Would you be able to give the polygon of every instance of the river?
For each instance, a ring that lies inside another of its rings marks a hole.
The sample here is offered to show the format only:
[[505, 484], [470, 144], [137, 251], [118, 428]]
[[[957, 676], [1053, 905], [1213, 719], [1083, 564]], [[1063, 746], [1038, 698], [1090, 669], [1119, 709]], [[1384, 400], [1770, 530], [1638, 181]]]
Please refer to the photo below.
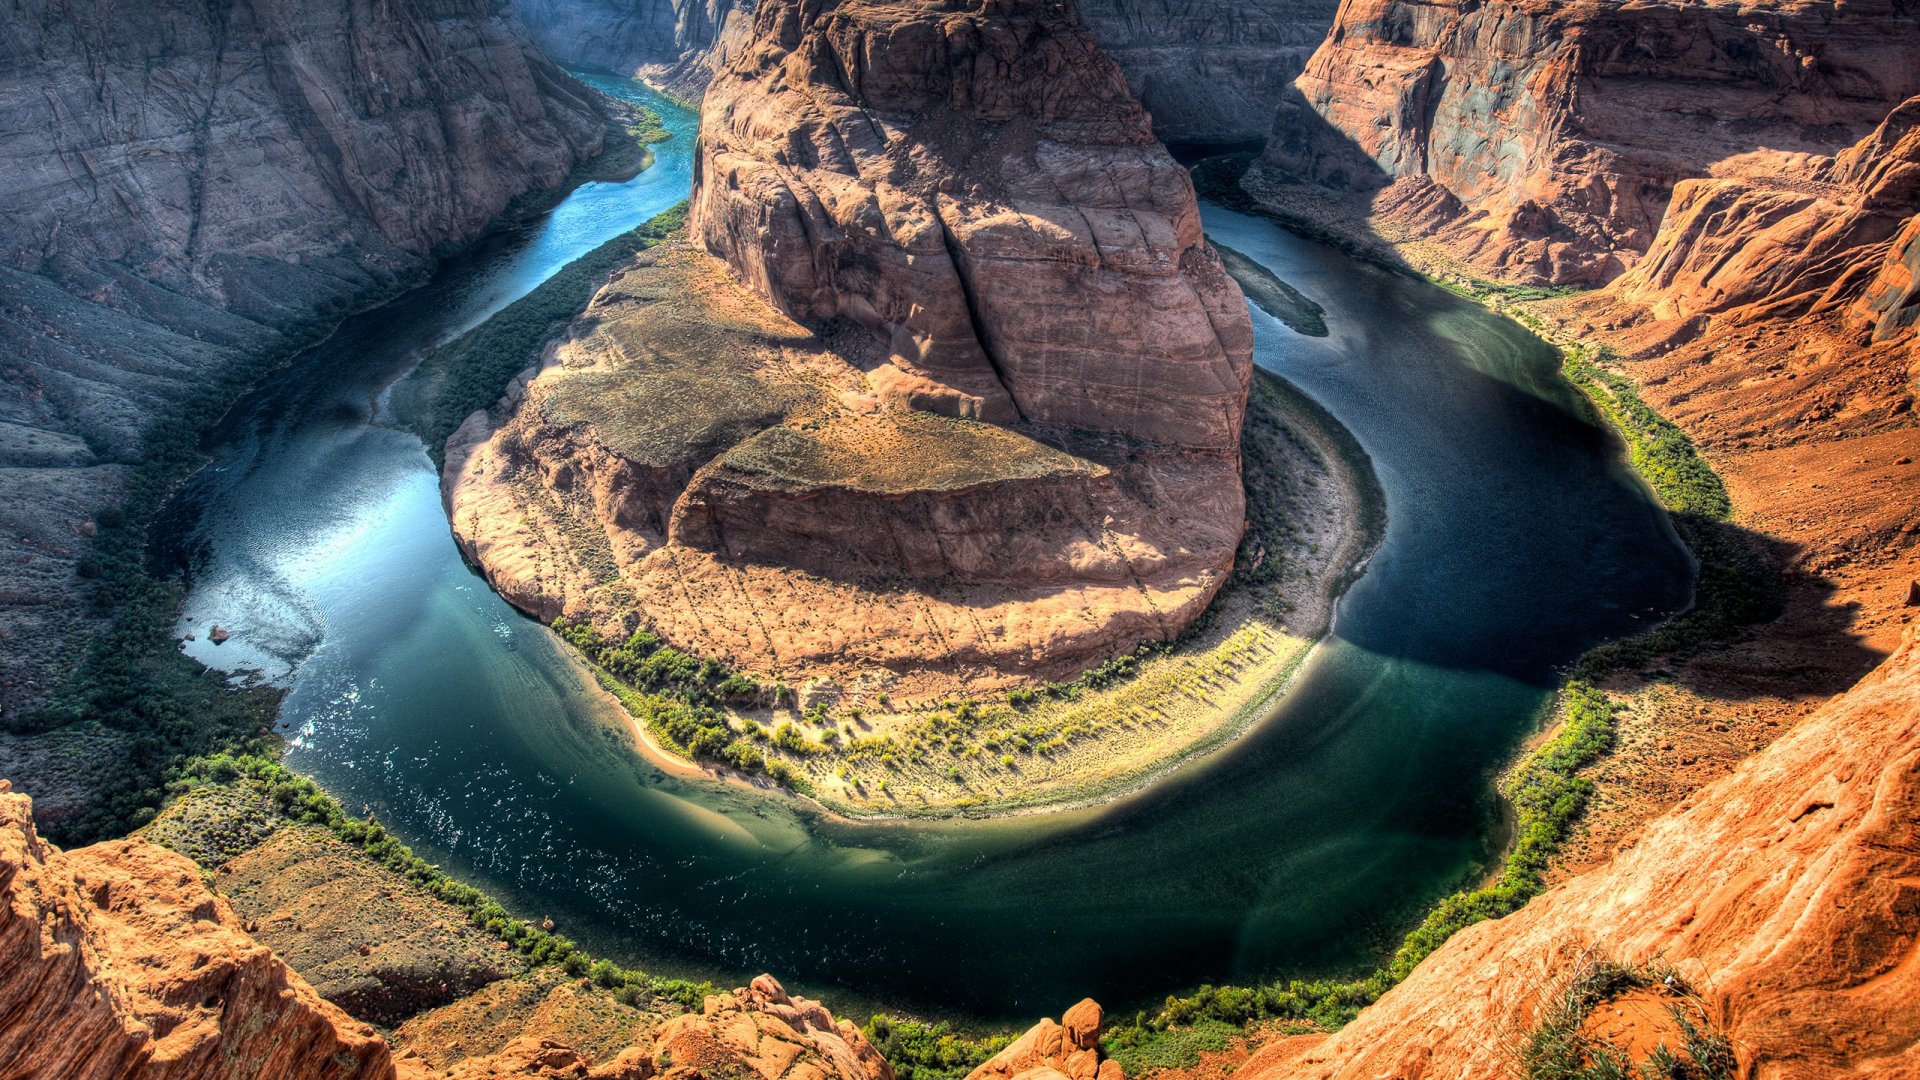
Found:
[[[166, 512], [155, 536], [191, 584], [180, 629], [200, 632], [191, 654], [240, 678], [270, 678], [289, 688], [281, 716], [292, 764], [453, 872], [602, 953], [658, 971], [737, 982], [763, 969], [855, 1016], [874, 1003], [977, 1021], [1029, 1020], [1090, 994], [1124, 1011], [1201, 983], [1366, 969], [1437, 898], [1487, 873], [1505, 839], [1491, 778], [1537, 725], [1561, 669], [1589, 645], [1642, 628], [1686, 603], [1690, 567], [1659, 510], [1559, 375], [1553, 350], [1518, 327], [1452, 295], [1229, 211], [1204, 207], [1207, 229], [1323, 305], [1330, 336], [1305, 338], [1254, 309], [1258, 364], [1296, 383], [1347, 424], [1372, 457], [1388, 502], [1386, 538], [1289, 695], [1243, 739], [1136, 796], [1103, 808], [992, 821], [858, 824], [821, 820], [788, 801], [661, 773], [631, 751], [619, 713], [543, 628], [517, 615], [460, 561], [424, 447], [385, 415], [382, 394], [421, 354], [528, 291], [568, 260], [676, 203], [688, 190], [695, 117], [634, 84], [595, 78], [601, 88], [655, 106], [674, 133], [653, 167], [628, 184], [586, 184], [544, 218], [446, 262], [428, 285], [352, 320], [234, 408], [213, 439], [211, 460]], [[235, 635], [217, 647], [204, 638], [213, 622]]]

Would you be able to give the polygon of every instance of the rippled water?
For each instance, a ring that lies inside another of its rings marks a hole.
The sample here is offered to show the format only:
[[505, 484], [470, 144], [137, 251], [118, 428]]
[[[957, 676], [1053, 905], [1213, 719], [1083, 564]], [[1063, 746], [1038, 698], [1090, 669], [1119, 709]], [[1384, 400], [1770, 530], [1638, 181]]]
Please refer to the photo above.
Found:
[[[1348, 425], [1373, 457], [1389, 504], [1386, 540], [1287, 699], [1245, 739], [1141, 795], [1103, 809], [984, 822], [861, 825], [819, 820], [782, 801], [662, 774], [630, 752], [619, 715], [542, 628], [516, 615], [460, 562], [422, 445], [381, 418], [379, 395], [427, 346], [477, 322], [578, 254], [678, 201], [688, 190], [693, 117], [630, 83], [597, 82], [660, 108], [677, 136], [632, 184], [585, 186], [542, 221], [448, 264], [427, 287], [356, 319], [234, 410], [210, 464], [171, 510], [164, 531], [192, 575], [184, 625], [202, 632], [192, 654], [229, 671], [261, 670], [285, 682], [291, 762], [449, 868], [601, 951], [663, 971], [736, 979], [765, 968], [849, 1011], [873, 1002], [982, 1019], [1031, 1018], [1089, 994], [1123, 1010], [1199, 982], [1350, 970], [1372, 962], [1432, 900], [1485, 872], [1502, 839], [1490, 776], [1535, 725], [1561, 665], [1595, 642], [1643, 627], [1687, 598], [1685, 554], [1605, 433], [1589, 425], [1544, 343], [1469, 303], [1239, 215], [1206, 207], [1207, 228], [1326, 307], [1329, 338], [1303, 338], [1254, 310], [1259, 364], [1296, 382]], [[222, 647], [203, 640], [214, 621], [235, 632]]]

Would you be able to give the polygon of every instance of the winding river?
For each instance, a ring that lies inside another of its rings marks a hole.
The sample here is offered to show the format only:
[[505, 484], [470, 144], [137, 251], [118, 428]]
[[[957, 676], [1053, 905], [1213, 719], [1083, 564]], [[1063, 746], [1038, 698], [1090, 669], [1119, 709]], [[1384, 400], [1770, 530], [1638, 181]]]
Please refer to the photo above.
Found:
[[[313, 775], [355, 811], [370, 810], [425, 855], [599, 951], [658, 971], [733, 980], [766, 969], [852, 1015], [874, 1002], [979, 1021], [1030, 1019], [1089, 994], [1125, 1010], [1202, 982], [1351, 971], [1372, 963], [1434, 899], [1487, 873], [1505, 839], [1491, 777], [1536, 726], [1561, 668], [1591, 644], [1644, 627], [1687, 601], [1690, 568], [1665, 521], [1608, 436], [1589, 421], [1546, 344], [1472, 304], [1240, 215], [1207, 206], [1207, 228], [1323, 305], [1331, 336], [1303, 338], [1256, 309], [1257, 363], [1299, 385], [1348, 425], [1371, 455], [1387, 498], [1387, 537], [1288, 695], [1247, 737], [1137, 796], [1098, 809], [988, 821], [859, 825], [818, 819], [786, 801], [663, 774], [631, 752], [620, 715], [544, 629], [516, 614], [460, 562], [423, 446], [384, 415], [383, 393], [430, 346], [475, 324], [579, 254], [675, 203], [687, 193], [695, 117], [634, 84], [594, 78], [602, 89], [655, 106], [675, 133], [652, 168], [627, 184], [587, 184], [544, 218], [446, 263], [427, 286], [356, 318], [238, 406], [217, 432], [212, 458], [165, 515], [156, 537], [191, 580], [182, 628], [201, 631], [192, 654], [241, 678], [273, 678], [289, 688], [282, 715], [293, 767]], [[214, 647], [203, 631], [217, 621], [235, 636]]]

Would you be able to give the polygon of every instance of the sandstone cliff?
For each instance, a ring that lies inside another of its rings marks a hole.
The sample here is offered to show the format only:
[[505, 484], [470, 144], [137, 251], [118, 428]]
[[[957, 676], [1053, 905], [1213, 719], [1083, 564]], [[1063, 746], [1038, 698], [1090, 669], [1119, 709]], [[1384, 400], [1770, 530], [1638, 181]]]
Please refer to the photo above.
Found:
[[1244, 523], [1238, 444], [1251, 371], [1251, 329], [1240, 293], [1202, 237], [1190, 180], [1157, 143], [1121, 77], [1064, 10], [1052, 5], [878, 5], [852, 0], [837, 5], [761, 4], [742, 47], [709, 88], [689, 231], [713, 256], [673, 243], [649, 253], [607, 286], [532, 381], [510, 393], [499, 416], [476, 415], [449, 444], [445, 487], [456, 536], [504, 596], [546, 619], [565, 613], [621, 637], [642, 622], [678, 646], [784, 679], [922, 680], [929, 694], [963, 682], [1062, 677], [1147, 638], [1171, 638], [1198, 616], [1226, 578]]
[[30, 800], [0, 781], [0, 1012], [0, 1075], [51, 1080], [146, 1078], [177, 1080], [249, 1079], [262, 1076], [391, 1077], [395, 1073], [386, 1044], [371, 1029], [319, 998], [303, 979], [246, 934], [229, 904], [207, 890], [190, 860], [142, 840], [114, 841], [66, 853], [40, 840], [33, 827]]
[[725, 0], [512, 0], [513, 8], [545, 51], [566, 63], [640, 77], [697, 100], [728, 46], [728, 27], [751, 18], [751, 4]]
[[1920, 1065], [1920, 832], [1920, 628], [1881, 668], [1727, 777], [1700, 790], [1673, 812], [1653, 822], [1609, 865], [1555, 888], [1512, 916], [1465, 929], [1338, 1035], [1274, 1043], [1235, 1074], [1253, 1080], [1300, 1076], [1481, 1077], [1497, 1069], [1499, 1054], [1537, 1019], [1553, 976], [1591, 949], [1622, 962], [1671, 964], [1702, 993], [1710, 1019], [1731, 1039], [1744, 1076], [1914, 1075]]
[[[1098, 45], [1120, 66], [1133, 93], [1152, 115], [1155, 132], [1170, 143], [1247, 141], [1263, 138], [1288, 87], [1323, 38], [1338, 6], [1331, 0], [1219, 0], [1198, 4], [1159, 0], [1087, 0], [1076, 5], [1080, 20]], [[716, 70], [723, 69], [751, 26], [752, 4], [721, 0], [516, 0], [513, 6], [543, 48], [566, 62], [640, 76], [696, 97]]]
[[1344, 5], [1331, 33], [1296, 84], [1301, 96], [1278, 115], [1263, 163], [1269, 169], [1338, 186], [1380, 188], [1382, 211], [1485, 272], [1520, 281], [1598, 285], [1630, 266], [1649, 248], [1679, 181], [1711, 176], [1769, 172], [1778, 163], [1742, 161], [1762, 148], [1776, 155], [1828, 154], [1870, 132], [1892, 106], [1920, 90], [1920, 71], [1911, 60], [1920, 31], [1911, 8], [1898, 0], [1841, 6], [1809, 2], [1766, 4], [1713, 0], [1643, 4], [1508, 2], [1478, 4], [1356, 0]]
[[577, 162], [599, 150], [604, 123], [588, 93], [545, 60], [494, 0], [167, 2], [133, 5], [87, 0], [26, 0], [10, 9], [0, 48], [0, 286], [0, 527], [9, 568], [0, 587], [0, 708], [13, 713], [43, 695], [74, 627], [74, 568], [99, 507], [113, 502], [149, 421], [253, 359], [281, 348], [421, 271], [444, 247], [473, 237], [524, 191], [560, 183]]

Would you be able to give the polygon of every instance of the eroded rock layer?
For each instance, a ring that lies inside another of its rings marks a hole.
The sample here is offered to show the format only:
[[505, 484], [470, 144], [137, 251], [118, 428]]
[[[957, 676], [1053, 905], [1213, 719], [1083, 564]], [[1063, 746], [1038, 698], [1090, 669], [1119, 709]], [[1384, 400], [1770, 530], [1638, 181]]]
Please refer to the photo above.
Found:
[[1234, 452], [1248, 384], [1251, 336], [1240, 293], [1204, 241], [1190, 179], [1158, 144], [1119, 72], [1063, 9], [1037, 1], [978, 7], [962, 2], [877, 3], [851, 0], [835, 4], [763, 3], [755, 13], [753, 42], [714, 80], [706, 100], [690, 230], [751, 287], [799, 320], [844, 318], [870, 329], [885, 357], [866, 372], [884, 403], [991, 421], [1068, 425], [1185, 447]]
[[455, 536], [503, 597], [546, 620], [565, 614], [621, 636], [640, 622], [684, 648], [786, 678], [880, 679], [871, 689], [932, 691], [953, 681], [1061, 675], [1145, 638], [1169, 637], [1197, 616], [1224, 582], [1245, 518], [1237, 454], [1174, 451], [1112, 436], [1026, 432], [970, 420], [884, 408], [864, 372], [846, 359], [869, 343], [859, 327], [818, 334], [781, 316], [731, 280], [721, 264], [686, 244], [652, 250], [603, 289], [540, 374], [511, 392], [499, 424], [479, 413], [449, 442], [445, 486]]
[[1610, 865], [1567, 882], [1509, 917], [1464, 929], [1352, 1024], [1333, 1037], [1277, 1043], [1235, 1073], [1250, 1080], [1303, 1077], [1486, 1077], [1541, 1013], [1543, 986], [1590, 951], [1625, 963], [1673, 965], [1702, 993], [1712, 1022], [1730, 1038], [1744, 1076], [1914, 1075], [1920, 1062], [1920, 841], [1920, 630], [1913, 630], [1899, 651], [1853, 689], [1826, 705], [1782, 739], [1645, 828]]
[[68, 852], [43, 842], [34, 831], [30, 800], [0, 781], [0, 1075], [51, 1080], [245, 1080], [265, 1076], [330, 1078], [393, 1077], [388, 1047], [371, 1029], [320, 998], [304, 980], [247, 935], [229, 904], [206, 889], [192, 861], [142, 840], [114, 841]]
[[[1772, 174], [1797, 154], [1828, 154], [1870, 132], [1891, 106], [1920, 91], [1920, 69], [1912, 61], [1920, 30], [1911, 7], [1896, 0], [1844, 5], [1701, 0], [1639, 4], [1521, 0], [1479, 4], [1365, 0], [1345, 5], [1333, 30], [1296, 84], [1302, 97], [1278, 115], [1264, 164], [1305, 179], [1350, 187], [1387, 188], [1380, 201], [1387, 214], [1485, 271], [1523, 281], [1598, 285], [1632, 264], [1650, 247], [1677, 184], [1692, 178]], [[1764, 148], [1767, 160], [1744, 159]]]
[[1238, 447], [1251, 370], [1251, 328], [1240, 292], [1202, 236], [1189, 177], [1157, 143], [1124, 81], [1062, 7], [1037, 3], [978, 7], [956, 3], [802, 5], [761, 3], [750, 34], [707, 92], [688, 243], [656, 248], [606, 287], [543, 369], [490, 416], [473, 417], [448, 446], [446, 490], [456, 536], [504, 596], [538, 616], [584, 618], [617, 637], [643, 624], [679, 646], [783, 679], [923, 680], [926, 691], [1062, 675], [1191, 624], [1224, 582], [1245, 524]]
[[131, 5], [97, 0], [24, 0], [10, 9], [0, 43], [0, 307], [0, 543], [9, 567], [0, 585], [0, 710], [28, 708], [49, 688], [64, 640], [76, 637], [74, 572], [99, 508], [114, 501], [144, 430], [160, 413], [421, 271], [439, 249], [471, 237], [528, 189], [557, 184], [600, 147], [605, 123], [585, 91], [548, 62], [492, 0], [244, 0], [216, 5], [179, 0]]

